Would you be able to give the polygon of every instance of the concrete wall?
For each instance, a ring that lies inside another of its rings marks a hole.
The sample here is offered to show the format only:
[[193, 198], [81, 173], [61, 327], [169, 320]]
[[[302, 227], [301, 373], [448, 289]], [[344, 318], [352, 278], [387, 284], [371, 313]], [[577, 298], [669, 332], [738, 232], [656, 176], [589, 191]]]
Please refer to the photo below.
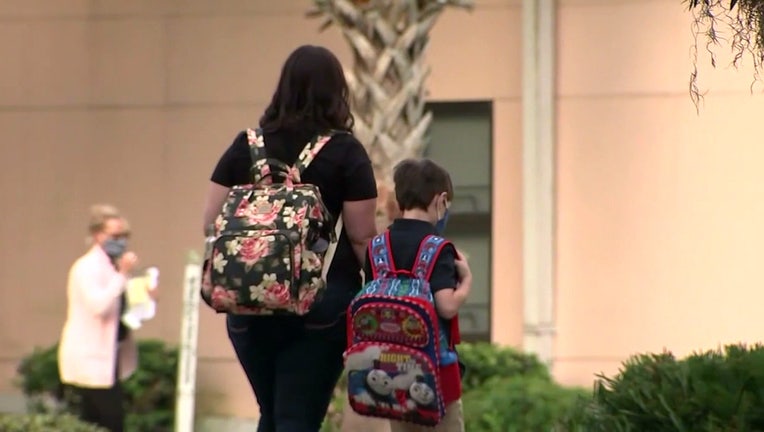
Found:
[[[176, 343], [180, 330], [181, 278], [186, 250], [201, 247], [201, 205], [213, 164], [240, 129], [255, 124], [270, 97], [282, 63], [290, 51], [304, 42], [331, 47], [349, 67], [350, 53], [336, 28], [318, 34], [319, 22], [303, 18], [310, 1], [222, 0], [5, 0], [0, 3], [0, 125], [3, 135], [0, 165], [0, 200], [6, 213], [0, 231], [4, 247], [0, 268], [0, 287], [4, 300], [0, 304], [0, 392], [9, 392], [18, 359], [36, 346], [56, 342], [64, 316], [66, 272], [73, 259], [83, 252], [87, 207], [94, 202], [112, 202], [128, 214], [134, 229], [133, 245], [144, 263], [158, 265], [162, 271], [162, 295], [158, 317], [139, 332], [141, 337], [159, 337]], [[448, 11], [433, 34], [429, 59], [434, 70], [429, 84], [431, 100], [495, 99], [495, 139], [498, 177], [506, 185], [495, 197], [494, 210], [505, 216], [496, 232], [511, 239], [520, 239], [519, 182], [520, 11], [517, 1], [484, 0], [474, 12]], [[203, 308], [200, 323], [198, 402], [207, 412], [223, 415], [256, 416], [256, 406], [229, 345], [221, 318]], [[515, 240], [493, 243], [503, 265], [494, 266], [494, 279], [503, 281], [501, 292], [496, 293], [495, 337], [504, 343], [520, 342], [520, 244]]]

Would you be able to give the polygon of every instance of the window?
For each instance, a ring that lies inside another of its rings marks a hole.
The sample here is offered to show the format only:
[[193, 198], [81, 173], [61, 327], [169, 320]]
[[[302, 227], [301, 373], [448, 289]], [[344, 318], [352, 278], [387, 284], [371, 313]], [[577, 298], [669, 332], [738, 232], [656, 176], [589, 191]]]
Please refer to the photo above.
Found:
[[445, 234], [461, 250], [467, 254], [473, 273], [473, 285], [470, 297], [460, 312], [460, 326], [464, 341], [490, 340], [491, 284], [491, 185], [492, 159], [492, 102], [435, 102], [428, 105], [434, 115], [429, 143], [424, 155], [434, 160], [450, 171], [454, 185], [455, 193]]

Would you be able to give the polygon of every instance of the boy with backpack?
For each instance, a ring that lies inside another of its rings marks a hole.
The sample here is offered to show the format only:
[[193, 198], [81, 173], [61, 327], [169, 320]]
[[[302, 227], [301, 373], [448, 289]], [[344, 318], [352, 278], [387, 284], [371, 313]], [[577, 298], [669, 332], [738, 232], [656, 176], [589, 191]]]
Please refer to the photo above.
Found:
[[464, 432], [461, 399], [461, 372], [454, 346], [459, 343], [458, 312], [470, 292], [472, 277], [468, 263], [452, 244], [441, 236], [446, 224], [453, 191], [450, 176], [446, 170], [429, 159], [406, 159], [394, 169], [395, 195], [402, 214], [385, 232], [375, 237], [370, 245], [364, 270], [367, 284], [350, 306], [348, 316], [348, 349], [345, 356], [348, 375], [348, 390], [351, 406], [359, 414], [391, 419], [392, 432], [418, 431], [423, 425], [429, 431]]

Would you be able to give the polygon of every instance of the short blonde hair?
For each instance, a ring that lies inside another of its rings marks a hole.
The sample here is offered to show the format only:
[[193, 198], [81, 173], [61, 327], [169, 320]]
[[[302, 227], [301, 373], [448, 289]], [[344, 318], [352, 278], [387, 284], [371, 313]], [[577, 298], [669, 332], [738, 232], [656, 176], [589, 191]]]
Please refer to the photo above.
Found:
[[117, 208], [108, 204], [97, 204], [92, 206], [91, 207], [88, 228], [88, 232], [92, 235], [101, 232], [104, 228], [108, 220], [115, 219], [124, 219]]

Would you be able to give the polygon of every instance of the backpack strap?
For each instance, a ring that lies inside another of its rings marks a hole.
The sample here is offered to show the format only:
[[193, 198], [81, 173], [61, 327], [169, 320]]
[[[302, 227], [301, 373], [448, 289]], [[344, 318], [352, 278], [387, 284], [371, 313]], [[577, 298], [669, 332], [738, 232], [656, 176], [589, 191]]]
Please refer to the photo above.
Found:
[[[422, 240], [412, 271], [418, 277], [429, 281], [434, 269], [437, 258], [445, 246], [454, 244], [444, 238], [436, 235], [429, 235]], [[447, 344], [450, 349], [454, 349], [456, 344], [460, 342], [459, 320], [458, 315], [449, 320], [439, 319], [442, 331], [446, 333]]]
[[298, 180], [314, 159], [315, 157], [323, 148], [336, 134], [347, 133], [343, 131], [332, 130], [327, 134], [315, 136], [310, 142], [308, 142], [299, 155], [295, 165], [295, 169]]
[[442, 237], [435, 235], [429, 235], [423, 239], [420, 245], [415, 262], [412, 268], [412, 273], [419, 278], [429, 280], [434, 268], [437, 257], [445, 246], [452, 243]]
[[[274, 176], [278, 176], [283, 179], [286, 184], [299, 183], [299, 176], [296, 170], [283, 162], [277, 159], [267, 157], [262, 129], [259, 128], [246, 130], [252, 164], [250, 171], [253, 179], [253, 184], [259, 184], [268, 179], [272, 181]], [[272, 167], [276, 168], [276, 171], [272, 171]]]
[[374, 237], [369, 245], [368, 252], [372, 270], [372, 279], [376, 279], [379, 277], [383, 277], [388, 274], [396, 271], [390, 247], [389, 231], [385, 231], [385, 232]]

